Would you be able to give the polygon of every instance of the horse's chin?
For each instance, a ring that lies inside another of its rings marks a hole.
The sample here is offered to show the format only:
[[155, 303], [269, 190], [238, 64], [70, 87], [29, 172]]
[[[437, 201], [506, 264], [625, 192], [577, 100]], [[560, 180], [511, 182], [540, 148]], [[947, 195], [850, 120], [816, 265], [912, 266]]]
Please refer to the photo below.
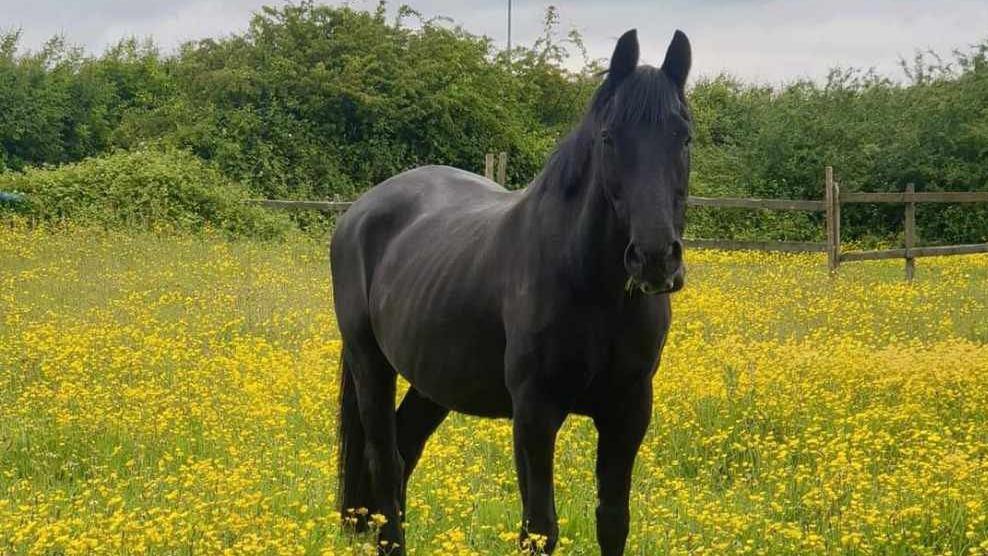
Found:
[[626, 289], [631, 292], [636, 290], [646, 295], [658, 295], [674, 293], [682, 289], [684, 282], [682, 279], [670, 279], [667, 283], [662, 286], [658, 286], [630, 276], [626, 285]]
[[672, 289], [670, 288], [660, 288], [644, 282], [642, 282], [639, 287], [639, 291], [647, 295], [657, 295], [665, 293], [671, 293]]

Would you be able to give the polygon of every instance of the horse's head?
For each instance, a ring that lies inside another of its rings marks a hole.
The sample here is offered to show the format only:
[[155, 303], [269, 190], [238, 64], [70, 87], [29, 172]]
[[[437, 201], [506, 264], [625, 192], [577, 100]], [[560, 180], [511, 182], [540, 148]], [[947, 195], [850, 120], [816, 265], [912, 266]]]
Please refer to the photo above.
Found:
[[594, 172], [629, 239], [624, 255], [624, 264], [631, 284], [645, 293], [667, 293], [679, 290], [684, 284], [683, 238], [690, 160], [690, 116], [685, 96], [685, 85], [691, 62], [691, 47], [686, 35], [679, 31], [675, 33], [661, 68], [638, 64], [639, 48], [635, 30], [630, 30], [620, 38], [613, 53], [606, 79], [596, 94], [588, 121], [593, 134]]

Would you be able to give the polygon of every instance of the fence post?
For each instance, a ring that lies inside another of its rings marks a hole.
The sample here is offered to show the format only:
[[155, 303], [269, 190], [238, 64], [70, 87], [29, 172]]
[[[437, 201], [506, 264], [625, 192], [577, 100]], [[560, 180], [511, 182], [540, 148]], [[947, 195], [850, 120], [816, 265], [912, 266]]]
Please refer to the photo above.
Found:
[[840, 268], [841, 260], [841, 217], [840, 184], [835, 180], [833, 184], [833, 213], [834, 221], [833, 225], [834, 233], [834, 258], [835, 270]]
[[836, 219], [837, 219], [836, 209], [837, 203], [833, 175], [833, 168], [829, 165], [825, 167], [825, 198], [826, 220], [826, 234], [828, 271], [832, 274], [837, 271], [839, 264], [839, 250]]
[[494, 153], [486, 153], [485, 156], [484, 177], [490, 180], [494, 180]]
[[[910, 199], [905, 206], [905, 276], [907, 281], [913, 281], [915, 272], [915, 258], [912, 252], [916, 242], [916, 205], [915, 201]], [[906, 193], [914, 193], [915, 189], [914, 184], [909, 183], [906, 187]]]
[[507, 152], [499, 152], [498, 160], [497, 177], [497, 182], [503, 186], [507, 185], [506, 184], [507, 158]]

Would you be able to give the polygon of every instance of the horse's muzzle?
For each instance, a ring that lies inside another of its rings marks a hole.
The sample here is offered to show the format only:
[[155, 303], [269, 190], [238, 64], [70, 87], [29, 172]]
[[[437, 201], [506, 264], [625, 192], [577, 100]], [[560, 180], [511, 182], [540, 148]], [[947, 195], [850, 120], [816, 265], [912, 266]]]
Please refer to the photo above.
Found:
[[643, 250], [634, 242], [629, 243], [625, 253], [624, 262], [629, 278], [629, 286], [633, 286], [645, 294], [658, 294], [671, 293], [681, 290], [685, 282], [685, 268], [683, 262], [683, 245], [680, 240], [676, 240], [652, 252]]
[[671, 277], [666, 279], [665, 282], [658, 286], [642, 281], [638, 282], [638, 289], [643, 293], [649, 295], [667, 294], [676, 292], [682, 289], [685, 283], [683, 267]]

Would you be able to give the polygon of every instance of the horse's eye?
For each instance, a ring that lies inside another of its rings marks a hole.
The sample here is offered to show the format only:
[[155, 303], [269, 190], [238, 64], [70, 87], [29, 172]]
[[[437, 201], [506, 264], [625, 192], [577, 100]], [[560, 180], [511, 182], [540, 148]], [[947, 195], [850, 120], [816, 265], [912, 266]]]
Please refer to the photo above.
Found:
[[600, 136], [602, 141], [606, 144], [611, 144], [613, 140], [612, 141], [612, 137], [610, 133], [607, 129], [602, 129], [600, 132]]

